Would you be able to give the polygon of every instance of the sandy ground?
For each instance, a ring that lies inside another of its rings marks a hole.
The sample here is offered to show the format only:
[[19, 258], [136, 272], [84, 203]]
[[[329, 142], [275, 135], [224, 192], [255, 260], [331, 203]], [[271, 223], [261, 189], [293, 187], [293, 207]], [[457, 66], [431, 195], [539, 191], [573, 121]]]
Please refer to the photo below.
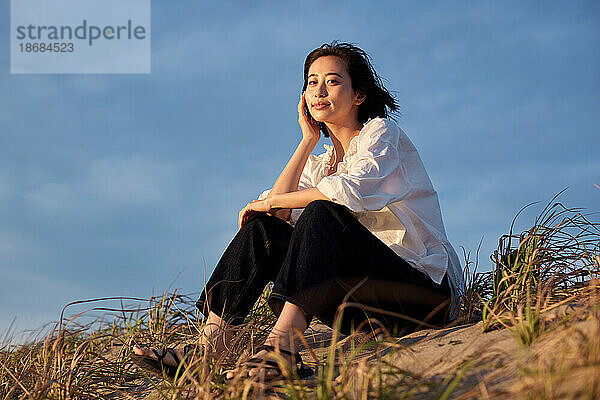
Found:
[[[349, 360], [353, 366], [350, 373], [336, 366], [335, 375], [341, 380], [340, 374], [348, 373], [343, 379], [352, 379], [351, 375], [362, 376], [382, 376], [377, 369], [386, 368], [393, 373], [385, 374], [381, 384], [388, 388], [397, 387], [390, 398], [433, 399], [437, 398], [452, 378], [461, 375], [450, 398], [522, 398], [524, 393], [550, 393], [558, 397], [577, 398], [586, 385], [593, 381], [600, 382], [600, 367], [579, 369], [570, 367], [561, 372], [560, 366], [577, 364], [577, 360], [567, 360], [570, 354], [581, 357], [574, 349], [580, 349], [586, 338], [600, 333], [598, 319], [589, 317], [591, 311], [567, 304], [547, 313], [543, 318], [548, 329], [530, 346], [521, 345], [513, 330], [504, 328], [483, 333], [482, 323], [464, 325], [438, 330], [422, 330], [398, 339], [393, 343], [383, 343], [362, 351], [352, 350], [360, 346], [361, 338], [341, 340], [338, 347], [337, 361]], [[317, 367], [315, 356], [323, 362], [326, 357], [332, 336], [331, 328], [318, 324], [312, 324], [305, 336], [314, 352], [304, 349], [300, 352], [306, 364]], [[161, 398], [149, 382], [138, 382], [139, 386], [128, 392], [133, 398], [154, 399]], [[542, 366], [555, 365], [558, 373], [545, 377]], [[305, 385], [316, 385], [314, 379], [306, 379]], [[361, 382], [356, 384], [357, 398]]]

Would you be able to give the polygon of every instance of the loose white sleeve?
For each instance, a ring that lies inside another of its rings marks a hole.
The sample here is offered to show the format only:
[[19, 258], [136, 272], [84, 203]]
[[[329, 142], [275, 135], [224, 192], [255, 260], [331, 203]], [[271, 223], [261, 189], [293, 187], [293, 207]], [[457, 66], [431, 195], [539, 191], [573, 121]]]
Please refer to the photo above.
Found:
[[272, 189], [268, 189], [264, 191], [259, 195], [259, 196], [257, 200], [263, 200], [267, 198]]
[[396, 125], [382, 120], [378, 123], [364, 135], [359, 136], [356, 153], [350, 158], [346, 173], [336, 174], [324, 177], [316, 186], [319, 191], [336, 203], [344, 205], [355, 212], [361, 212], [369, 210], [379, 210], [389, 204], [400, 200], [408, 195], [411, 190], [411, 185], [402, 162], [402, 153], [399, 148], [399, 129]]

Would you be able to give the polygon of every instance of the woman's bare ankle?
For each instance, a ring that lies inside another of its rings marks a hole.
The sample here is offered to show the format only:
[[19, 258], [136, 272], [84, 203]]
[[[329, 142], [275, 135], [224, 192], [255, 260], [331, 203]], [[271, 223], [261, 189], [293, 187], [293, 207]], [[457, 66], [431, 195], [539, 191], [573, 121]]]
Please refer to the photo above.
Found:
[[294, 332], [288, 331], [280, 331], [276, 329], [273, 329], [266, 339], [264, 344], [267, 345], [284, 350], [290, 351], [295, 354], [299, 345], [299, 341], [297, 336]]
[[233, 337], [233, 328], [222, 319], [215, 314], [210, 312], [205, 325], [199, 337], [199, 344], [206, 349], [213, 358], [217, 358], [221, 355], [226, 352], [229, 345]]
[[269, 334], [265, 342], [266, 345], [270, 345], [280, 349], [290, 351], [294, 353], [296, 352], [300, 342], [300, 337], [308, 326], [302, 310], [297, 306], [286, 301], [275, 325]]

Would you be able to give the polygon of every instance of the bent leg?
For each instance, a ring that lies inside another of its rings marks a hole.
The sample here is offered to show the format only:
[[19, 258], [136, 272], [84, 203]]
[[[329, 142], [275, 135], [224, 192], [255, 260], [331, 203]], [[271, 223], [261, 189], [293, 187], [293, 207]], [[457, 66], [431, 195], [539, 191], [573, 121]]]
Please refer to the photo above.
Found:
[[280, 270], [275, 280], [269, 303], [274, 313], [278, 315], [285, 301], [293, 303], [303, 311], [308, 322], [322, 309], [322, 301], [345, 261], [345, 250], [349, 241], [348, 233], [345, 226], [348, 220], [353, 217], [345, 207], [337, 205], [329, 201], [317, 200], [308, 204], [298, 220], [292, 233], [287, 254]]
[[223, 254], [196, 305], [205, 316], [209, 316], [209, 311], [219, 316], [228, 323], [234, 325], [240, 325], [262, 292], [266, 284], [275, 279], [285, 257], [293, 228], [287, 223], [278, 218], [262, 213], [257, 213], [250, 218], [237, 233]]
[[[442, 318], [446, 310], [442, 304], [449, 299], [449, 287], [445, 281], [441, 286], [434, 283], [428, 276], [412, 267], [358, 221], [347, 207], [331, 202], [320, 200], [310, 203], [300, 217], [293, 231], [288, 252], [277, 278], [269, 301], [274, 311], [280, 309], [283, 301], [289, 301], [304, 311], [308, 323], [314, 315], [331, 326], [338, 308], [344, 301], [358, 303], [371, 307], [370, 311], [355, 307], [345, 309], [341, 330], [345, 333], [368, 317], [380, 319], [388, 329], [401, 328], [411, 329], [417, 327], [411, 320], [423, 320], [440, 305]], [[408, 315], [410, 319], [404, 319], [371, 311], [378, 308], [397, 314]]]
[[[223, 254], [196, 305], [206, 317], [204, 328], [198, 339], [197, 344], [208, 352], [211, 358], [218, 358], [224, 351], [232, 335], [230, 324], [237, 325], [241, 323], [269, 281], [274, 279], [285, 256], [292, 230], [291, 226], [277, 217], [270, 216], [265, 213], [259, 213], [252, 216], [238, 232]], [[164, 365], [176, 367], [179, 360], [185, 359], [187, 346], [182, 345], [169, 349], [153, 349], [134, 346], [133, 350], [136, 355], [162, 361]]]

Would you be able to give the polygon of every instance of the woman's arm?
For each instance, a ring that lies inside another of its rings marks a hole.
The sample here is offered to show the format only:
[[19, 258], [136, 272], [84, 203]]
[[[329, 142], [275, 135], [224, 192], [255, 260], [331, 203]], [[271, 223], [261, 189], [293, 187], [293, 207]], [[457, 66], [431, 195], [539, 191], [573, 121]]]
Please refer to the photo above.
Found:
[[272, 196], [262, 200], [255, 200], [249, 203], [239, 212], [239, 228], [241, 229], [248, 218], [253, 214], [257, 212], [264, 212], [272, 214], [278, 210], [284, 209], [303, 208], [307, 206], [311, 201], [318, 200], [331, 200], [323, 195], [317, 188], [313, 187], [313, 188], [304, 189], [297, 191], [286, 193], [275, 194]]
[[[299, 123], [302, 131], [303, 137], [292, 156], [274, 184], [268, 196], [270, 198], [275, 195], [297, 191], [300, 179], [308, 158], [318, 142], [320, 138], [320, 134], [319, 127], [315, 120], [311, 118], [304, 113], [305, 105], [305, 99], [303, 93], [298, 105]], [[289, 220], [291, 209], [296, 207], [284, 207], [272, 213], [276, 216], [286, 221]]]
[[[298, 191], [298, 188], [300, 179], [308, 158], [311, 152], [317, 144], [303, 138], [296, 149], [296, 150], [273, 186], [267, 198], [271, 198], [275, 195]], [[282, 207], [282, 209], [276, 210], [272, 214], [285, 221], [289, 220], [292, 207]]]
[[[324, 177], [313, 187], [285, 194], [276, 194], [272, 197], [251, 202], [240, 212], [240, 229], [248, 217], [254, 212], [271, 212], [283, 208], [302, 208], [308, 205], [312, 200], [327, 200], [344, 205], [354, 212], [361, 212], [369, 210], [380, 210], [388, 204], [394, 202], [399, 201], [413, 193], [413, 186], [402, 160], [405, 155], [399, 151], [400, 130], [394, 122], [379, 118], [371, 123], [361, 136], [357, 145], [357, 151], [354, 157], [348, 161], [348, 171]], [[413, 175], [420, 172], [412, 171]], [[428, 185], [432, 186], [427, 178]], [[422, 175], [426, 178], [426, 172]]]
[[323, 194], [315, 187], [311, 188], [305, 189], [293, 192], [280, 194], [276, 194], [265, 200], [271, 209], [281, 209], [304, 208], [311, 202], [315, 200], [331, 200]]
[[281, 173], [273, 186], [268, 198], [276, 194], [292, 192], [297, 191], [301, 175], [308, 158], [312, 151], [315, 147], [316, 143], [303, 138], [300, 142], [291, 158]]

